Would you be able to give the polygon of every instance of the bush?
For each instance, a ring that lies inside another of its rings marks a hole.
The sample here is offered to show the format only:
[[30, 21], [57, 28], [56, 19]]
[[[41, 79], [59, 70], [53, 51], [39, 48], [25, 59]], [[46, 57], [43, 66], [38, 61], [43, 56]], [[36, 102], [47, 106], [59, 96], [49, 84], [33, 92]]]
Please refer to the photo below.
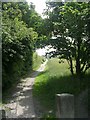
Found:
[[2, 30], [3, 34], [2, 35], [2, 47], [3, 45], [2, 54], [2, 72], [3, 70], [2, 76], [3, 82], [2, 80], [2, 85], [3, 91], [4, 91], [11, 87], [12, 85], [13, 84], [18, 81], [20, 77], [28, 71], [30, 71], [32, 68], [33, 51], [32, 51], [35, 38], [36, 40], [37, 34], [37, 33], [32, 30], [34, 29], [30, 28], [27, 28], [27, 27], [23, 21], [19, 21], [18, 18], [16, 18], [13, 20], [9, 18], [8, 17], [6, 21], [3, 16], [3, 23], [4, 25]]

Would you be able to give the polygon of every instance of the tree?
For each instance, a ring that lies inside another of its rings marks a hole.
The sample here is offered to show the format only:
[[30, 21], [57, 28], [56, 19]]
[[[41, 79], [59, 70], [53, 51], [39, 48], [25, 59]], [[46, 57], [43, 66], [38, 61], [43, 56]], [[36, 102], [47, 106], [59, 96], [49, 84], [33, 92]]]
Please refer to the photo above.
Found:
[[[2, 16], [2, 74], [3, 82], [2, 87], [3, 85], [3, 90], [9, 87], [22, 75], [27, 72], [27, 71], [32, 69], [32, 62], [33, 50], [35, 42], [36, 41], [38, 36], [37, 32], [34, 31], [34, 28], [28, 27], [27, 28], [27, 24], [22, 20], [22, 11], [23, 10], [19, 9], [19, 6], [21, 4], [22, 8], [23, 7], [21, 3], [20, 4], [18, 5], [18, 3], [2, 3], [2, 11], [3, 9]], [[26, 6], [25, 10], [27, 8]], [[27, 7], [27, 4], [26, 5]]]
[[70, 70], [72, 74], [76, 73], [79, 77], [82, 73], [85, 73], [90, 67], [90, 31], [90, 2], [87, 3], [83, 2], [76, 2], [58, 3], [50, 3], [52, 2], [48, 3], [49, 9], [48, 16], [49, 22], [50, 20], [53, 24], [53, 28], [52, 33], [55, 38], [53, 39], [54, 38], [49, 39], [48, 43], [55, 49], [57, 50], [52, 52], [51, 51], [52, 56], [57, 56], [61, 59], [63, 59], [63, 58], [67, 60], [70, 66]]

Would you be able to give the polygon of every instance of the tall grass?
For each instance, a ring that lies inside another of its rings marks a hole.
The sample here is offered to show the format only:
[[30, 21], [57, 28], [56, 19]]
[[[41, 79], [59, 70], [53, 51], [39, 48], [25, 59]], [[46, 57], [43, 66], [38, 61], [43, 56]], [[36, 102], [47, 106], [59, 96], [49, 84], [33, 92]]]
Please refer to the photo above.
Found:
[[68, 69], [69, 67], [66, 61], [63, 61], [65, 62], [60, 64], [58, 61], [58, 59], [54, 58], [50, 60], [49, 60], [46, 67], [45, 71], [39, 74], [36, 78], [33, 91], [34, 95], [40, 100], [41, 104], [45, 107], [50, 110], [51, 109], [55, 109], [55, 96], [56, 94], [65, 93], [70, 93], [76, 95], [80, 94], [79, 93], [87, 88], [88, 88], [88, 83], [89, 77], [88, 75], [84, 76], [80, 79], [79, 80], [76, 76], [72, 76], [70, 73], [70, 70]]
[[36, 52], [34, 53], [33, 54], [33, 70], [37, 70], [40, 66], [42, 62], [43, 57], [38, 55]]

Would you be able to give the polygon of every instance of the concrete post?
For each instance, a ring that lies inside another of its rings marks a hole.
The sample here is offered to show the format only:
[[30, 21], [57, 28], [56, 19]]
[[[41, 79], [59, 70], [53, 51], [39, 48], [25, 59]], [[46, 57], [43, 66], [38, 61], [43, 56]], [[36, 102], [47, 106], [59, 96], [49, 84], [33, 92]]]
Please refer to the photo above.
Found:
[[65, 93], [61, 94], [56, 94], [56, 102], [57, 106], [56, 115], [57, 118], [74, 118], [74, 95]]
[[2, 118], [6, 118], [6, 115], [5, 110], [1, 109], [3, 110], [0, 110], [0, 120], [2, 120]]
[[6, 114], [5, 110], [2, 110], [2, 118], [6, 118]]

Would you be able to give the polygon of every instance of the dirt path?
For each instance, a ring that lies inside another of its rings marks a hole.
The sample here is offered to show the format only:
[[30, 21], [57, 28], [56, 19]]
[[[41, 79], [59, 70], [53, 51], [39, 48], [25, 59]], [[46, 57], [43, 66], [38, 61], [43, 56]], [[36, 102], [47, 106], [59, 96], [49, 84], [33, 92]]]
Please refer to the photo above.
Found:
[[5, 104], [6, 108], [9, 108], [6, 110], [6, 114], [7, 118], [32, 118], [36, 116], [35, 113], [34, 105], [33, 102], [32, 91], [32, 87], [34, 83], [35, 78], [40, 72], [44, 71], [46, 63], [47, 63], [47, 59], [43, 64], [41, 64], [40, 68], [32, 74], [32, 76], [21, 80], [21, 83], [18, 84], [13, 95], [11, 96], [11, 100], [8, 100], [6, 106]]

